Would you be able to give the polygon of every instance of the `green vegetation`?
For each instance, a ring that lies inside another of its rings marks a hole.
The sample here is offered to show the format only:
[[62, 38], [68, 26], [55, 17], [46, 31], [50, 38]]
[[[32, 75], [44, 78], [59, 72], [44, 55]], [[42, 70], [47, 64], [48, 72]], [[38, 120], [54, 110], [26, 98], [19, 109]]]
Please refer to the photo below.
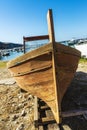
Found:
[[0, 68], [5, 68], [7, 63], [7, 61], [0, 61]]
[[79, 62], [80, 63], [87, 63], [87, 59], [85, 58], [81, 58]]

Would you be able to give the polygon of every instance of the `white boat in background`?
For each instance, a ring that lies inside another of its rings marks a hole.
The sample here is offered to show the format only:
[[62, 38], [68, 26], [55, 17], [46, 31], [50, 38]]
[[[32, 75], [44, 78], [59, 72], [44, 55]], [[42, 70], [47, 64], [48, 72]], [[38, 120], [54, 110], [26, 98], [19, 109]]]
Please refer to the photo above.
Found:
[[87, 58], [87, 42], [82, 42], [74, 45], [75, 49], [79, 50], [81, 53], [81, 57]]
[[80, 51], [81, 53], [81, 57], [86, 58], [87, 58], [87, 39], [71, 39], [71, 40], [67, 42], [67, 45], [76, 49]]

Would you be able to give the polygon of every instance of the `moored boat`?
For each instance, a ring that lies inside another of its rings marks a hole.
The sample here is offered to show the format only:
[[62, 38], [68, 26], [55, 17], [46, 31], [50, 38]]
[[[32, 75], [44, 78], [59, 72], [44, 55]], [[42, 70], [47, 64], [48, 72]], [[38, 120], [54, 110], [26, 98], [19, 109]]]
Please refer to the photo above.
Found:
[[56, 121], [59, 123], [61, 122], [61, 105], [62, 99], [70, 83], [73, 78], [75, 73], [78, 66], [78, 62], [81, 54], [80, 53], [79, 51], [73, 48], [63, 45], [59, 43], [55, 42], [54, 29], [53, 27], [52, 10], [49, 10], [48, 13], [48, 27], [49, 35], [42, 36], [36, 37], [24, 37], [24, 45], [25, 43], [25, 42], [33, 40], [49, 39], [49, 43], [30, 52], [28, 52], [25, 54], [13, 60], [8, 62], [8, 68], [15, 79], [17, 83], [21, 88], [30, 92], [31, 94], [36, 96], [40, 98], [46, 102], [51, 109], [54, 115]]

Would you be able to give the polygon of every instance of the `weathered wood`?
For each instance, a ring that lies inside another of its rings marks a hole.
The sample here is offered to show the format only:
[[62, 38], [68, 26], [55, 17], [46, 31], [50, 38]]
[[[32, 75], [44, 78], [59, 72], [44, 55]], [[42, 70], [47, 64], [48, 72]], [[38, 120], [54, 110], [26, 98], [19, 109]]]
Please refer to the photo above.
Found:
[[71, 48], [68, 46], [65, 47], [65, 45], [61, 44], [57, 42], [56, 41], [55, 47], [55, 51], [57, 54], [62, 53], [67, 54], [71, 56], [71, 55], [78, 56], [79, 57], [81, 53], [74, 48], [69, 49]]
[[45, 111], [47, 117], [50, 118], [50, 117], [54, 119], [55, 121], [54, 116], [51, 110], [50, 109]]
[[[72, 55], [72, 48], [68, 48], [71, 50], [71, 60], [68, 62], [67, 58], [70, 58], [70, 55], [65, 55], [63, 50], [62, 53], [61, 51], [61, 47], [59, 48], [61, 53], [56, 53], [57, 52], [52, 51], [52, 46], [51, 44], [47, 44], [49, 45], [40, 48], [24, 55], [22, 56], [21, 57], [9, 62], [8, 64], [11, 71], [11, 73], [17, 76], [15, 78], [19, 86], [23, 89], [28, 91], [34, 95], [35, 95], [43, 100], [50, 106], [57, 121], [59, 124], [61, 121], [61, 103], [63, 96], [67, 89], [73, 77], [76, 70], [78, 61], [80, 57]], [[44, 69], [43, 68], [50, 65], [53, 67]], [[30, 71], [34, 73], [27, 73], [25, 72], [29, 72]], [[41, 70], [39, 71], [33, 71], [35, 70]], [[50, 53], [46, 52], [49, 50]], [[43, 53], [44, 51], [45, 53], [45, 54]], [[36, 55], [40, 54], [39, 55], [39, 56]], [[54, 56], [55, 54], [55, 58]], [[63, 61], [62, 59], [63, 57]], [[22, 72], [22, 76], [21, 74]], [[66, 49], [66, 46], [65, 47]]]
[[41, 106], [41, 110], [49, 110], [50, 109], [46, 104], [45, 106]]
[[[35, 127], [38, 128], [36, 127], [40, 128], [38, 127], [43, 126], [43, 130], [44, 129], [46, 125], [55, 123], [56, 122], [51, 112], [51, 116], [48, 116], [47, 112], [50, 108], [45, 104], [45, 102], [39, 99], [37, 101], [37, 98], [35, 98], [34, 111], [35, 115], [34, 113], [35, 118], [34, 116]], [[46, 108], [46, 109], [45, 110], [45, 108]], [[48, 108], [48, 109], [47, 110], [47, 108]], [[37, 116], [37, 114], [38, 114], [38, 115]]]
[[[61, 127], [62, 125], [61, 126], [55, 123], [54, 124], [50, 124], [48, 125], [48, 129], [47, 130], [65, 130]], [[46, 129], [45, 130], [46, 130]]]
[[44, 125], [49, 124], [56, 123], [56, 122], [53, 117], [48, 118], [50, 117], [44, 117], [40, 120], [42, 121], [39, 121], [39, 125]]
[[55, 42], [55, 38], [54, 29], [53, 19], [52, 10], [50, 8], [48, 11], [47, 18], [48, 28], [49, 40], [51, 42]]
[[29, 74], [38, 72], [44, 70], [51, 68], [53, 66], [50, 64], [47, 66], [45, 66], [40, 68], [36, 68], [32, 70], [24, 72], [18, 73], [15, 75], [12, 76], [16, 77], [21, 76]]
[[[50, 9], [48, 13], [49, 38], [51, 43], [43, 46], [39, 48], [25, 54], [24, 55], [9, 62], [8, 63], [8, 67], [13, 75], [16, 75], [15, 80], [16, 80], [18, 85], [23, 89], [30, 92], [31, 94], [36, 96], [45, 101], [52, 111], [57, 123], [60, 123], [61, 121], [61, 102], [64, 95], [75, 73], [80, 57], [80, 52], [73, 48], [68, 47], [64, 45], [59, 44], [55, 42], [54, 30], [53, 25], [52, 12]], [[51, 67], [49, 67], [47, 66], [51, 65]], [[69, 61], [67, 60], [68, 58], [69, 60]]]
[[[39, 115], [39, 119], [38, 117], [36, 123], [35, 121], [36, 125], [36, 127], [37, 125], [39, 129], [39, 126], [42, 126], [44, 130], [45, 127], [43, 126], [47, 126], [48, 128], [49, 124], [53, 125], [51, 124], [55, 124], [56, 122], [53, 115], [51, 110], [49, 110], [45, 109], [46, 116], [45, 117], [41, 116], [42, 112], [40, 109], [44, 108], [43, 109], [46, 107], [46, 108], [49, 106], [45, 106], [47, 105], [41, 102], [44, 102], [39, 99], [38, 101], [36, 100], [38, 105], [35, 107], [37, 107], [35, 110], [36, 113], [36, 110], [38, 111], [40, 116]], [[62, 113], [62, 117], [65, 118], [65, 117], [78, 116], [83, 115], [83, 116], [87, 121], [87, 109], [82, 109], [80, 110], [72, 110], [64, 112], [60, 112]], [[58, 129], [58, 126], [56, 123], [57, 126]]]
[[34, 100], [34, 120], [35, 130], [38, 130], [38, 122], [39, 118], [38, 109], [38, 99], [35, 95]]
[[61, 102], [60, 97], [61, 93], [57, 93], [61, 90], [59, 90], [59, 85], [58, 81], [57, 72], [60, 70], [57, 69], [56, 58], [55, 42], [55, 38], [54, 29], [53, 18], [52, 11], [51, 8], [48, 12], [47, 17], [48, 25], [49, 39], [51, 43], [52, 41], [52, 48], [53, 46], [52, 55], [53, 70], [54, 85], [55, 92], [54, 90], [55, 96], [55, 100], [56, 108], [55, 106], [56, 112], [54, 109], [53, 113], [56, 118], [57, 123], [60, 123], [61, 121], [61, 104], [60, 106]]
[[47, 44], [41, 47], [31, 51], [32, 52], [27, 53], [22, 56], [18, 57], [14, 60], [11, 60], [11, 65], [9, 61], [8, 64], [9, 68], [16, 67], [20, 65], [24, 64], [30, 60], [34, 60], [32, 59], [37, 58], [42, 55], [42, 56], [45, 55], [49, 55], [52, 51], [52, 44]]
[[[52, 115], [51, 117], [52, 112], [50, 115], [49, 112], [46, 111], [46, 117], [39, 118], [36, 123], [37, 125], [35, 126], [39, 126], [37, 127], [42, 126], [44, 130], [45, 127], [43, 127], [47, 125], [47, 127], [50, 123], [51, 125], [57, 122], [55, 120]], [[62, 116], [64, 117], [68, 117], [73, 116], [83, 115], [86, 120], [86, 116], [84, 116], [87, 112], [86, 108], [84, 111], [84, 109], [82, 110], [76, 110], [64, 112], [62, 112]], [[38, 111], [40, 112], [42, 111]], [[41, 106], [40, 107], [41, 109]], [[51, 112], [51, 111], [50, 110], [50, 112]], [[40, 113], [40, 114], [41, 114], [42, 113]], [[58, 126], [57, 125], [57, 127], [58, 127]]]
[[23, 37], [23, 39], [25, 42], [38, 40], [42, 40], [49, 39], [49, 35], [44, 35], [40, 36], [35, 36], [27, 37]]
[[[67, 55], [64, 54], [64, 52], [56, 54], [56, 52], [52, 51], [52, 49], [51, 47], [50, 49], [50, 43], [48, 46], [42, 47], [37, 50], [35, 50], [24, 55], [19, 58], [16, 59], [11, 61], [8, 63], [11, 73], [12, 73], [17, 76], [15, 78], [19, 86], [23, 89], [28, 91], [34, 95], [35, 95], [45, 101], [51, 108], [55, 118], [58, 123], [62, 122], [61, 121], [61, 103], [63, 96], [65, 93], [71, 81], [72, 80], [77, 67], [77, 64], [80, 57], [72, 55], [72, 48], [69, 48], [71, 51], [71, 59], [68, 63], [67, 57], [68, 59], [70, 57], [67, 53]], [[50, 52], [49, 54], [48, 52], [44, 54], [43, 52], [46, 52], [48, 49]], [[27, 73], [25, 72], [29, 72], [30, 71], [34, 73]], [[33, 71], [35, 70], [41, 70], [39, 71]], [[53, 67], [48, 67], [50, 65]], [[47, 67], [48, 68], [43, 69], [45, 67]], [[40, 54], [39, 55], [39, 56], [36, 55]], [[63, 60], [61, 58], [62, 56]], [[20, 74], [21, 72], [22, 74], [22, 75]], [[60, 50], [61, 52], [61, 47]], [[52, 48], [52, 44], [51, 46]], [[55, 54], [55, 58], [54, 56]], [[73, 62], [73, 66], [72, 64]], [[65, 68], [64, 66], [65, 64]], [[66, 46], [65, 47], [66, 49]]]
[[34, 101], [34, 121], [38, 121], [39, 117], [38, 116], [38, 100], [36, 96], [33, 98], [35, 98]]
[[64, 112], [62, 112], [62, 117], [64, 117], [77, 116], [87, 114], [87, 108], [86, 110], [82, 109], [84, 110], [75, 110]]

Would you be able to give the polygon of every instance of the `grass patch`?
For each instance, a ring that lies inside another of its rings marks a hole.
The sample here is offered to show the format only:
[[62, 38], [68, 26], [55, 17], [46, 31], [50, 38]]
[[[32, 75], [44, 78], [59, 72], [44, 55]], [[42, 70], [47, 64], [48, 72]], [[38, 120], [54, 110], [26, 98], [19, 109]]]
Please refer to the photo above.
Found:
[[79, 62], [80, 63], [87, 63], [87, 59], [85, 58], [81, 58]]
[[7, 61], [0, 61], [0, 68], [5, 68], [7, 64]]

